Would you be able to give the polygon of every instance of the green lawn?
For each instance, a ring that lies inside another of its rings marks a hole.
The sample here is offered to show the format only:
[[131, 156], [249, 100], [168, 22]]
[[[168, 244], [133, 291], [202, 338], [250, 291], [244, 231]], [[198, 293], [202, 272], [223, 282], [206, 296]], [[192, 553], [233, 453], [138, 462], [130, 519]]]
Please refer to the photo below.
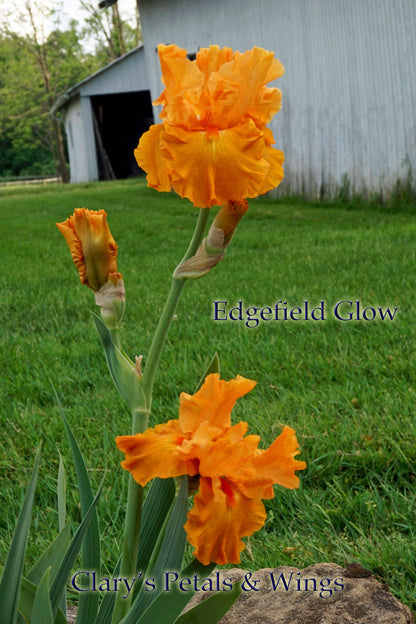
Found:
[[[343, 203], [307, 205], [297, 201], [252, 200], [222, 263], [207, 276], [187, 285], [167, 340], [155, 386], [152, 424], [177, 417], [179, 391], [192, 392], [214, 351], [220, 354], [222, 376], [227, 379], [240, 374], [258, 381], [257, 387], [237, 404], [233, 417], [248, 421], [251, 433], [261, 434], [265, 448], [286, 423], [296, 429], [307, 469], [301, 473], [301, 488], [293, 492], [276, 487], [276, 498], [266, 502], [268, 518], [265, 528], [250, 539], [241, 564], [250, 569], [288, 564], [300, 567], [327, 560], [343, 565], [355, 561], [372, 570], [404, 602], [416, 610], [416, 488], [415, 375], [416, 211]], [[43, 457], [28, 552], [29, 564], [57, 532], [57, 516], [55, 488], [60, 451], [68, 472], [68, 501], [74, 525], [80, 519], [74, 471], [54, 395], [54, 385], [92, 473], [94, 487], [107, 475], [99, 509], [106, 562], [110, 571], [119, 552], [126, 479], [114, 441], [115, 435], [130, 433], [130, 417], [108, 375], [104, 357], [88, 311], [95, 308], [92, 291], [81, 286], [65, 242], [53, 223], [69, 216], [75, 207], [105, 208], [112, 232], [119, 245], [119, 265], [127, 290], [127, 309], [122, 330], [123, 347], [131, 355], [146, 353], [170, 283], [170, 276], [186, 248], [196, 220], [196, 211], [187, 201], [146, 188], [142, 180], [122, 182], [0, 190], [1, 255], [0, 296], [1, 305], [0, 470], [1, 483], [0, 560], [2, 564], [40, 440], [43, 444]], [[282, 298], [291, 308], [308, 300], [313, 307], [325, 300], [326, 321], [268, 321], [250, 329], [241, 321], [213, 321], [213, 301], [227, 301], [228, 308], [243, 300], [244, 306], [271, 307]], [[399, 307], [395, 320], [342, 322], [333, 318], [332, 308], [340, 300], [361, 301], [362, 307]]]

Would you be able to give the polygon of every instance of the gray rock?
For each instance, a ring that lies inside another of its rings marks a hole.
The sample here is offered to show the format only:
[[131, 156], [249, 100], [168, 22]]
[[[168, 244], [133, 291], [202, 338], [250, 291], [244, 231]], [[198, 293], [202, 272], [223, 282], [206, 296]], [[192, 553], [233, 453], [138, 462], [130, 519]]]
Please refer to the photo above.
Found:
[[[215, 579], [215, 587], [226, 588], [223, 583], [224, 579], [241, 583], [245, 589], [228, 613], [220, 620], [220, 624], [414, 624], [414, 616], [408, 607], [400, 603], [390, 592], [387, 586], [377, 581], [369, 570], [365, 569], [355, 562], [344, 568], [332, 563], [320, 563], [301, 570], [294, 567], [282, 567], [258, 570], [249, 577], [247, 572], [239, 569], [222, 570], [210, 576]], [[188, 605], [188, 609], [193, 607], [214, 592], [198, 591]], [[256, 589], [250, 589], [254, 580], [258, 581]]]

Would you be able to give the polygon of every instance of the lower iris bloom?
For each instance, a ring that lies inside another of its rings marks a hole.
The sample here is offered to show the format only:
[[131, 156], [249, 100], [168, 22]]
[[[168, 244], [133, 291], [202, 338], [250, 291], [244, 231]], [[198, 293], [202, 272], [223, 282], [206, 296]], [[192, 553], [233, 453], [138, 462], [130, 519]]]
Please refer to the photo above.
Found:
[[135, 480], [144, 487], [154, 477], [166, 478], [186, 475], [199, 477], [199, 489], [194, 499], [194, 504], [189, 513], [185, 528], [189, 542], [195, 547], [194, 556], [205, 565], [214, 562], [218, 564], [239, 563], [244, 544], [241, 538], [252, 534], [265, 524], [266, 514], [262, 499], [270, 499], [274, 497], [273, 484], [278, 484], [291, 489], [299, 487], [299, 480], [294, 471], [306, 468], [305, 462], [296, 460], [295, 456], [299, 453], [295, 432], [290, 427], [284, 427], [283, 431], [267, 450], [258, 449], [260, 437], [256, 435], [246, 435], [249, 426], [244, 422], [231, 425], [231, 412], [237, 399], [249, 392], [257, 383], [239, 376], [229, 382], [221, 380], [218, 374], [210, 374], [206, 379], [200, 390], [193, 395], [182, 393], [180, 399], [179, 419], [155, 426], [141, 434], [117, 437], [116, 442], [119, 449], [125, 453], [125, 459], [121, 465], [132, 474]]

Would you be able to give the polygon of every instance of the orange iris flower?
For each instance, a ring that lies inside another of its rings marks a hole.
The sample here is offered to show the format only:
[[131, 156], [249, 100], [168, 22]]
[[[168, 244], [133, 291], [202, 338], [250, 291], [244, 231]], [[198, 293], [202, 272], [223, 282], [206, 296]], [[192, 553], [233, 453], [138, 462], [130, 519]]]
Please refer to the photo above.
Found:
[[240, 376], [230, 381], [221, 380], [218, 374], [207, 375], [201, 389], [192, 396], [185, 393], [180, 394], [179, 419], [157, 425], [141, 434], [116, 437], [117, 447], [125, 453], [125, 459], [121, 465], [132, 474], [135, 480], [144, 487], [154, 477], [168, 478], [182, 475], [199, 476], [199, 490], [195, 497], [193, 506], [189, 513], [185, 528], [189, 542], [195, 547], [194, 556], [205, 565], [214, 562], [220, 564], [240, 562], [240, 552], [245, 548], [241, 538], [252, 534], [264, 525], [266, 514], [262, 499], [271, 499], [274, 495], [272, 484], [276, 483], [288, 488], [297, 488], [300, 482], [294, 471], [306, 468], [305, 462], [293, 459], [299, 452], [295, 432], [287, 426], [267, 450], [258, 449], [259, 435], [245, 435], [248, 429], [247, 422], [231, 425], [231, 412], [237, 399], [249, 392], [257, 383]]
[[69, 247], [74, 263], [78, 270], [81, 282], [96, 292], [110, 280], [115, 286], [122, 276], [117, 270], [117, 245], [112, 236], [106, 220], [107, 213], [103, 210], [93, 211], [82, 207], [74, 210], [74, 214], [65, 221], [56, 225], [63, 235]]
[[207, 207], [258, 196], [277, 186], [283, 178], [283, 152], [273, 148], [274, 141], [272, 131], [265, 126], [281, 106], [281, 92], [275, 88], [269, 88], [265, 85], [284, 74], [284, 69], [273, 53], [257, 47], [243, 53], [214, 45], [199, 50], [194, 61], [188, 60], [186, 50], [173, 45], [158, 45], [164, 90], [154, 104], [164, 106], [160, 116], [164, 123], [153, 125], [141, 138], [134, 155], [140, 167], [146, 171], [149, 186], [161, 191], [170, 191], [172, 187], [180, 196], [189, 198], [196, 207]]

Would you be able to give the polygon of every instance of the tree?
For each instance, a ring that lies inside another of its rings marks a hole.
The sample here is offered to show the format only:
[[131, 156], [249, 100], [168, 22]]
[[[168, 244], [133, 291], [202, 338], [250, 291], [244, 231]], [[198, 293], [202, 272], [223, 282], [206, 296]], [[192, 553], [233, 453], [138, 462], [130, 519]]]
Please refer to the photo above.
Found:
[[9, 31], [0, 34], [0, 165], [3, 175], [7, 174], [18, 175], [55, 172], [64, 181], [68, 181], [69, 177], [65, 151], [65, 143], [60, 120], [50, 116], [51, 108], [61, 94], [98, 68], [95, 58], [90, 54], [85, 54], [80, 42], [82, 39], [78, 25], [74, 20], [67, 31], [53, 30], [45, 40], [40, 27], [36, 23], [31, 5], [27, 4], [27, 8], [31, 32], [29, 36], [23, 37]]
[[53, 163], [50, 152], [50, 146], [47, 139], [49, 120], [43, 104], [43, 88], [34, 57], [30, 51], [26, 40], [20, 37], [8, 35], [2, 35], [0, 41], [0, 165], [3, 175], [17, 175], [21, 173], [36, 173], [36, 169], [31, 171], [31, 166], [34, 161], [38, 163], [38, 173], [42, 172], [43, 166], [50, 174], [53, 170]]
[[95, 53], [104, 66], [138, 45], [142, 42], [140, 23], [138, 15], [136, 12], [136, 28], [131, 27], [126, 21], [121, 19], [117, 2], [110, 5], [105, 4], [99, 9], [91, 0], [82, 0], [81, 4], [84, 9], [89, 15], [85, 20], [84, 33], [95, 41]]
[[[45, 44], [40, 39], [30, 2], [28, 1], [26, 6], [32, 29], [32, 36], [29, 44], [37, 65], [43, 84], [44, 95], [43, 102], [50, 111], [57, 97], [57, 91], [58, 81], [54, 81], [52, 73], [55, 67], [52, 61], [57, 60], [55, 52], [56, 48], [50, 40], [51, 36], [49, 36]], [[65, 182], [69, 182], [69, 171], [66, 160], [64, 146], [64, 138], [59, 120], [55, 117], [51, 116], [48, 131], [48, 140], [58, 176]]]
[[[137, 32], [120, 18], [117, 7], [98, 12], [92, 4], [84, 3], [91, 13], [83, 30], [74, 19], [66, 31], [55, 29], [46, 37], [40, 20], [34, 8], [40, 9], [43, 15], [51, 17], [52, 13], [48, 6], [34, 4], [35, 0], [27, 0], [25, 13], [20, 16], [22, 24], [26, 19], [28, 35], [24, 37], [6, 29], [6, 19], [0, 29], [0, 172], [4, 175], [18, 175], [55, 172], [64, 181], [68, 181], [69, 177], [62, 124], [60, 120], [49, 113], [60, 95], [77, 83], [133, 47], [137, 44]], [[84, 51], [82, 43], [86, 34], [93, 36], [95, 44], [94, 53]]]

